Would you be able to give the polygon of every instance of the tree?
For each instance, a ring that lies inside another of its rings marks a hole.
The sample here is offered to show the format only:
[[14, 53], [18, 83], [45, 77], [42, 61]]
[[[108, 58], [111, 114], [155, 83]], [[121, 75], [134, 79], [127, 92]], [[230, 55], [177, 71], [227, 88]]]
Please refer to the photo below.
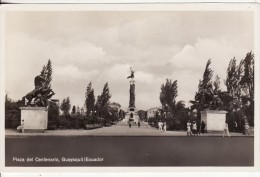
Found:
[[43, 77], [45, 77], [45, 73], [47, 73], [47, 70], [45, 64], [43, 67], [40, 75]]
[[46, 65], [43, 66], [42, 70], [40, 75], [45, 78], [46, 81], [45, 82], [46, 85], [50, 85], [51, 86], [50, 84], [52, 80], [52, 63], [50, 59], [49, 59]]
[[50, 85], [50, 84], [52, 80], [52, 63], [50, 59], [49, 59], [47, 64], [46, 67], [47, 72], [46, 79], [46, 85]]
[[80, 107], [78, 105], [76, 109], [76, 114], [79, 115], [81, 114]]
[[225, 83], [226, 87], [227, 85], [227, 90], [228, 94], [234, 98], [240, 98], [241, 96], [241, 88], [240, 81], [243, 70], [243, 65], [244, 61], [242, 59], [237, 67], [236, 63], [236, 59], [234, 56], [234, 58], [230, 60], [229, 65], [227, 71], [227, 75]]
[[167, 111], [171, 111], [175, 110], [175, 100], [178, 95], [178, 93], [177, 88], [178, 88], [177, 84], [177, 80], [173, 81], [173, 83], [171, 79], [166, 79], [166, 83], [161, 85], [160, 102], [161, 102], [163, 110], [169, 112]]
[[59, 115], [59, 104], [58, 104], [54, 102], [50, 102], [48, 108], [48, 129], [55, 129], [57, 126]]
[[85, 101], [87, 113], [87, 115], [91, 115], [90, 114], [92, 110], [93, 113], [95, 105], [95, 101], [94, 90], [92, 88], [92, 82], [90, 82], [87, 87], [85, 95], [86, 100]]
[[245, 58], [243, 64], [244, 69], [243, 74], [239, 83], [241, 86], [241, 92], [242, 96], [241, 105], [244, 105], [243, 112], [244, 116], [245, 114], [247, 119], [248, 120], [250, 125], [254, 125], [254, 55], [252, 52], [248, 52], [250, 53], [247, 53]]
[[175, 108], [177, 111], [180, 110], [186, 109], [185, 108], [185, 104], [183, 100], [181, 100], [177, 102]]
[[213, 90], [212, 82], [213, 70], [209, 67], [211, 63], [211, 59], [210, 58], [207, 62], [203, 75], [203, 79], [201, 80], [199, 80], [198, 91], [195, 95], [195, 101], [190, 101], [191, 104], [192, 102], [191, 110], [196, 109], [198, 113], [198, 116], [200, 116], [199, 112], [202, 110], [208, 109], [212, 100]]
[[218, 75], [216, 75], [215, 80], [213, 83], [214, 91], [213, 89], [214, 94], [219, 94], [221, 92], [220, 87], [220, 79]]
[[241, 78], [240, 83], [242, 87], [242, 89], [244, 93], [244, 95], [250, 99], [250, 101], [253, 101], [254, 99], [254, 54], [252, 52], [248, 52], [246, 56], [243, 63], [244, 65], [244, 72], [242, 77]]
[[97, 99], [96, 105], [98, 113], [101, 117], [102, 117], [105, 111], [105, 109], [107, 105], [108, 104], [111, 97], [111, 95], [109, 89], [108, 82], [106, 82], [103, 88], [101, 95], [98, 96]]
[[213, 74], [213, 70], [209, 67], [211, 63], [211, 59], [210, 58], [207, 62], [204, 73], [203, 74], [203, 79], [199, 81], [199, 90], [204, 89], [206, 89], [207, 88], [210, 83], [211, 85], [211, 81]]
[[[229, 100], [229, 102], [228, 109], [232, 114], [232, 119], [234, 122], [234, 119], [238, 119], [239, 123], [239, 125], [241, 128], [243, 123], [241, 119], [245, 114], [251, 126], [252, 125], [254, 124], [254, 55], [252, 52], [248, 52], [250, 53], [247, 53], [245, 58], [240, 61], [239, 65], [236, 64], [236, 60], [234, 57], [230, 62], [227, 71], [227, 75], [225, 83], [226, 87], [227, 85], [227, 90], [228, 96], [225, 98]], [[235, 110], [238, 115], [234, 116], [234, 112]], [[249, 105], [246, 103], [250, 103]]]
[[20, 124], [21, 112], [19, 108], [19, 107], [23, 106], [23, 102], [21, 100], [15, 101], [14, 101], [10, 98], [9, 97], [7, 93], [5, 96], [5, 128], [9, 128], [16, 129]]
[[75, 104], [72, 109], [72, 114], [76, 114], [76, 109]]
[[68, 96], [67, 98], [63, 99], [62, 103], [61, 104], [60, 108], [63, 112], [64, 115], [68, 115], [71, 107], [70, 100]]

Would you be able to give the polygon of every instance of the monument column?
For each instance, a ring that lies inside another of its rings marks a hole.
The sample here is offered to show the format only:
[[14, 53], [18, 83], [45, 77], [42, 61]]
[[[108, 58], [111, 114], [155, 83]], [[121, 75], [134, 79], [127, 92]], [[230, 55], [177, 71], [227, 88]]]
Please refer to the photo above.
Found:
[[135, 82], [133, 78], [130, 80], [130, 97], [129, 104], [129, 108], [135, 108]]
[[136, 126], [139, 121], [140, 123], [140, 119], [138, 115], [137, 110], [135, 106], [135, 88], [134, 71], [133, 72], [132, 68], [130, 68], [131, 74], [127, 79], [131, 79], [129, 81], [130, 85], [129, 96], [129, 106], [127, 110], [127, 113], [126, 113], [124, 121], [128, 124], [129, 123], [134, 122]]

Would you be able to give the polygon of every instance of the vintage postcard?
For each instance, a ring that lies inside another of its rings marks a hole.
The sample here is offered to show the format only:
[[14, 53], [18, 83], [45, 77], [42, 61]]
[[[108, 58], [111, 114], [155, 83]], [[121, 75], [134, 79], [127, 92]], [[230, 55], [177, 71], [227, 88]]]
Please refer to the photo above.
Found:
[[9, 5], [1, 6], [1, 171], [103, 171], [176, 171], [259, 171], [259, 85], [259, 7], [253, 4], [107, 4], [85, 5]]

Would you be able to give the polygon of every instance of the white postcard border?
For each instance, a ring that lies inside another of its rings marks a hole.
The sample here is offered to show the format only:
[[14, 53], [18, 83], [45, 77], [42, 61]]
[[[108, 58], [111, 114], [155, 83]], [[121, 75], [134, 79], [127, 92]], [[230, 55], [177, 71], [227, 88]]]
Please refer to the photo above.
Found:
[[[259, 149], [259, 110], [259, 102], [260, 98], [259, 91], [260, 75], [259, 71], [260, 67], [259, 54], [260, 38], [259, 33], [260, 26], [259, 25], [259, 6], [253, 3], [239, 4], [241, 3], [233, 4], [229, 3], [225, 4], [218, 3], [214, 4], [194, 4], [189, 4], [99, 4], [77, 5], [57, 5], [53, 4], [43, 5], [2, 5], [1, 8], [1, 104], [0, 102], [1, 108], [0, 132], [1, 134], [0, 138], [1, 147], [0, 145], [1, 157], [1, 171], [6, 172], [77, 172], [98, 172], [102, 173], [111, 172], [168, 172], [218, 172], [254, 172], [259, 171], [259, 156], [260, 158]], [[255, 88], [255, 125], [254, 148], [254, 167], [5, 167], [5, 147], [4, 118], [4, 108], [5, 86], [5, 42], [5, 13], [11, 11], [84, 11], [91, 11], [167, 11], [254, 11], [255, 31], [254, 30], [255, 46]]]

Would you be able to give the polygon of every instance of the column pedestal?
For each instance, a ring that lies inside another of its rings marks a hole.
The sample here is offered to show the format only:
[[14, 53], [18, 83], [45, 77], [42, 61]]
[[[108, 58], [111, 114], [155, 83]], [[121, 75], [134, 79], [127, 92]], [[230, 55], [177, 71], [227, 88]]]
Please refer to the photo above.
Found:
[[208, 110], [206, 111], [201, 111], [201, 121], [204, 121], [206, 125], [205, 130], [208, 131], [223, 131], [226, 119], [226, 113], [228, 112], [224, 111], [212, 110]]
[[20, 107], [21, 111], [21, 126], [23, 120], [24, 128], [24, 132], [44, 132], [45, 129], [47, 129], [48, 119], [48, 109], [45, 107]]
[[127, 112], [123, 121], [127, 124], [130, 122], [132, 122], [137, 125], [138, 123], [139, 121], [140, 123], [140, 118], [137, 112], [137, 109], [135, 108], [128, 108]]

